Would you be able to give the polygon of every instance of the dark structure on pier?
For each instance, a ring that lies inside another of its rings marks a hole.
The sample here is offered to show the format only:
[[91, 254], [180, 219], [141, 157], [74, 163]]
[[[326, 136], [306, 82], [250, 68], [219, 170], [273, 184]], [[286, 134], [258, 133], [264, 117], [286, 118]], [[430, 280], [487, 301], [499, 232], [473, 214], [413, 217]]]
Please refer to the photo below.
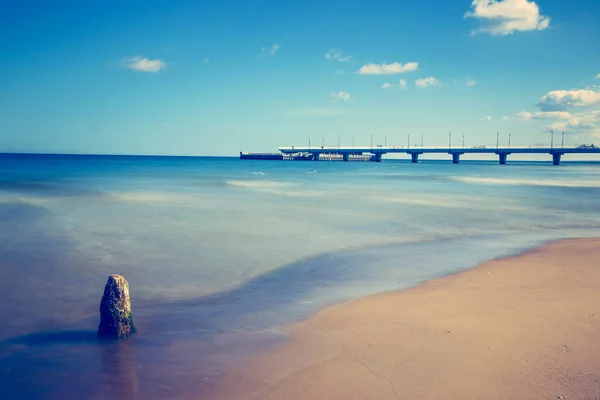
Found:
[[536, 148], [519, 147], [515, 148], [507, 147], [486, 148], [486, 147], [461, 148], [451, 147], [442, 148], [428, 147], [417, 147], [411, 148], [407, 147], [385, 146], [367, 147], [320, 147], [316, 148], [306, 147], [282, 147], [278, 150], [285, 156], [291, 156], [295, 154], [310, 154], [313, 160], [321, 160], [332, 159], [333, 154], [337, 160], [348, 161], [360, 155], [364, 160], [366, 156], [370, 160], [376, 162], [380, 162], [384, 154], [401, 153], [410, 155], [412, 163], [417, 163], [421, 154], [449, 154], [452, 158], [452, 162], [456, 164], [460, 162], [460, 157], [464, 154], [497, 154], [500, 164], [506, 164], [508, 156], [512, 154], [548, 154], [552, 156], [553, 164], [560, 165], [561, 157], [565, 154], [600, 154], [600, 147], [593, 146]]
[[281, 153], [252, 153], [240, 152], [240, 159], [247, 159], [268, 160], [283, 160], [285, 156]]

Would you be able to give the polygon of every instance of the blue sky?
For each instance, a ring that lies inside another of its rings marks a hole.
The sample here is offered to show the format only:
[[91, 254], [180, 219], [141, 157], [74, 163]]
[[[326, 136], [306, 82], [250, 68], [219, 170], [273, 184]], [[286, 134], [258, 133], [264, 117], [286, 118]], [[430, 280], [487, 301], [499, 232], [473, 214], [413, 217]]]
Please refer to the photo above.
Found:
[[40, 152], [134, 154], [233, 155], [240, 151], [271, 151], [280, 146], [306, 144], [310, 135], [314, 143], [335, 144], [339, 135], [342, 144], [367, 144], [373, 134], [377, 143], [405, 144], [407, 133], [419, 138], [424, 135], [426, 145], [445, 145], [449, 133], [465, 136], [467, 145], [494, 144], [497, 130], [506, 142], [509, 131], [515, 144], [541, 144], [549, 141], [549, 128], [567, 132], [567, 141], [573, 144], [600, 142], [600, 4], [595, 0], [544, 0], [310, 1], [152, 1], [25, 1], [4, 4], [0, 19], [0, 152]]

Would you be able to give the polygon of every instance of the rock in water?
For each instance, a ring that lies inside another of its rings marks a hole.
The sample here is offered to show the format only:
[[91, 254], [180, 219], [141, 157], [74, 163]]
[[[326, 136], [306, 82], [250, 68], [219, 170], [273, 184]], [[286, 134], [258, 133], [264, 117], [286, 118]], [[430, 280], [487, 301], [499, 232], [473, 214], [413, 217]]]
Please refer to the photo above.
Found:
[[129, 285], [126, 279], [122, 275], [113, 274], [108, 279], [100, 305], [100, 324], [98, 330], [98, 336], [120, 339], [126, 338], [135, 332], [135, 328], [133, 324], [129, 291]]

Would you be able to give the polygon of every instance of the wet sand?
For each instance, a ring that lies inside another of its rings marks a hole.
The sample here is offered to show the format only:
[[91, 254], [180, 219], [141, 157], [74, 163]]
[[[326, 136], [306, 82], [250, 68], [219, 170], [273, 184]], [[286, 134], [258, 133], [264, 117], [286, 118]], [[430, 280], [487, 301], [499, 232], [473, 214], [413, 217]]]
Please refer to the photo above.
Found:
[[470, 270], [424, 283], [413, 289], [372, 296], [327, 309], [288, 329], [292, 338], [263, 355], [231, 371], [201, 395], [202, 399], [238, 400], [247, 399], [446, 399], [600, 399], [600, 239], [579, 239], [556, 242], [515, 257], [490, 261]]

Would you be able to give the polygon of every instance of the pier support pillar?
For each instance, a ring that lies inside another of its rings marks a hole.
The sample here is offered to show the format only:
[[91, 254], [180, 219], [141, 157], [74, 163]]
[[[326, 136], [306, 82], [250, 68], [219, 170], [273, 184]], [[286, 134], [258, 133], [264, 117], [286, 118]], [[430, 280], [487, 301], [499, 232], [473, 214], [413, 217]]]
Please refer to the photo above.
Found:
[[562, 154], [560, 153], [552, 153], [553, 161], [553, 165], [560, 165], [561, 158]]
[[452, 161], [454, 164], [458, 164], [459, 162], [460, 157], [460, 153], [452, 153]]
[[418, 161], [419, 153], [411, 153], [411, 159], [412, 163], [417, 163]]
[[319, 154], [317, 153], [313, 153], [313, 161], [319, 161]]
[[507, 158], [508, 154], [506, 153], [499, 153], [499, 162], [501, 165], [505, 165], [506, 163]]
[[343, 157], [343, 161], [349, 161], [349, 155], [351, 154], [347, 153], [343, 153], [342, 155]]
[[374, 155], [374, 159], [372, 159], [376, 162], [381, 162], [382, 157], [382, 153], [377, 153], [375, 154]]

